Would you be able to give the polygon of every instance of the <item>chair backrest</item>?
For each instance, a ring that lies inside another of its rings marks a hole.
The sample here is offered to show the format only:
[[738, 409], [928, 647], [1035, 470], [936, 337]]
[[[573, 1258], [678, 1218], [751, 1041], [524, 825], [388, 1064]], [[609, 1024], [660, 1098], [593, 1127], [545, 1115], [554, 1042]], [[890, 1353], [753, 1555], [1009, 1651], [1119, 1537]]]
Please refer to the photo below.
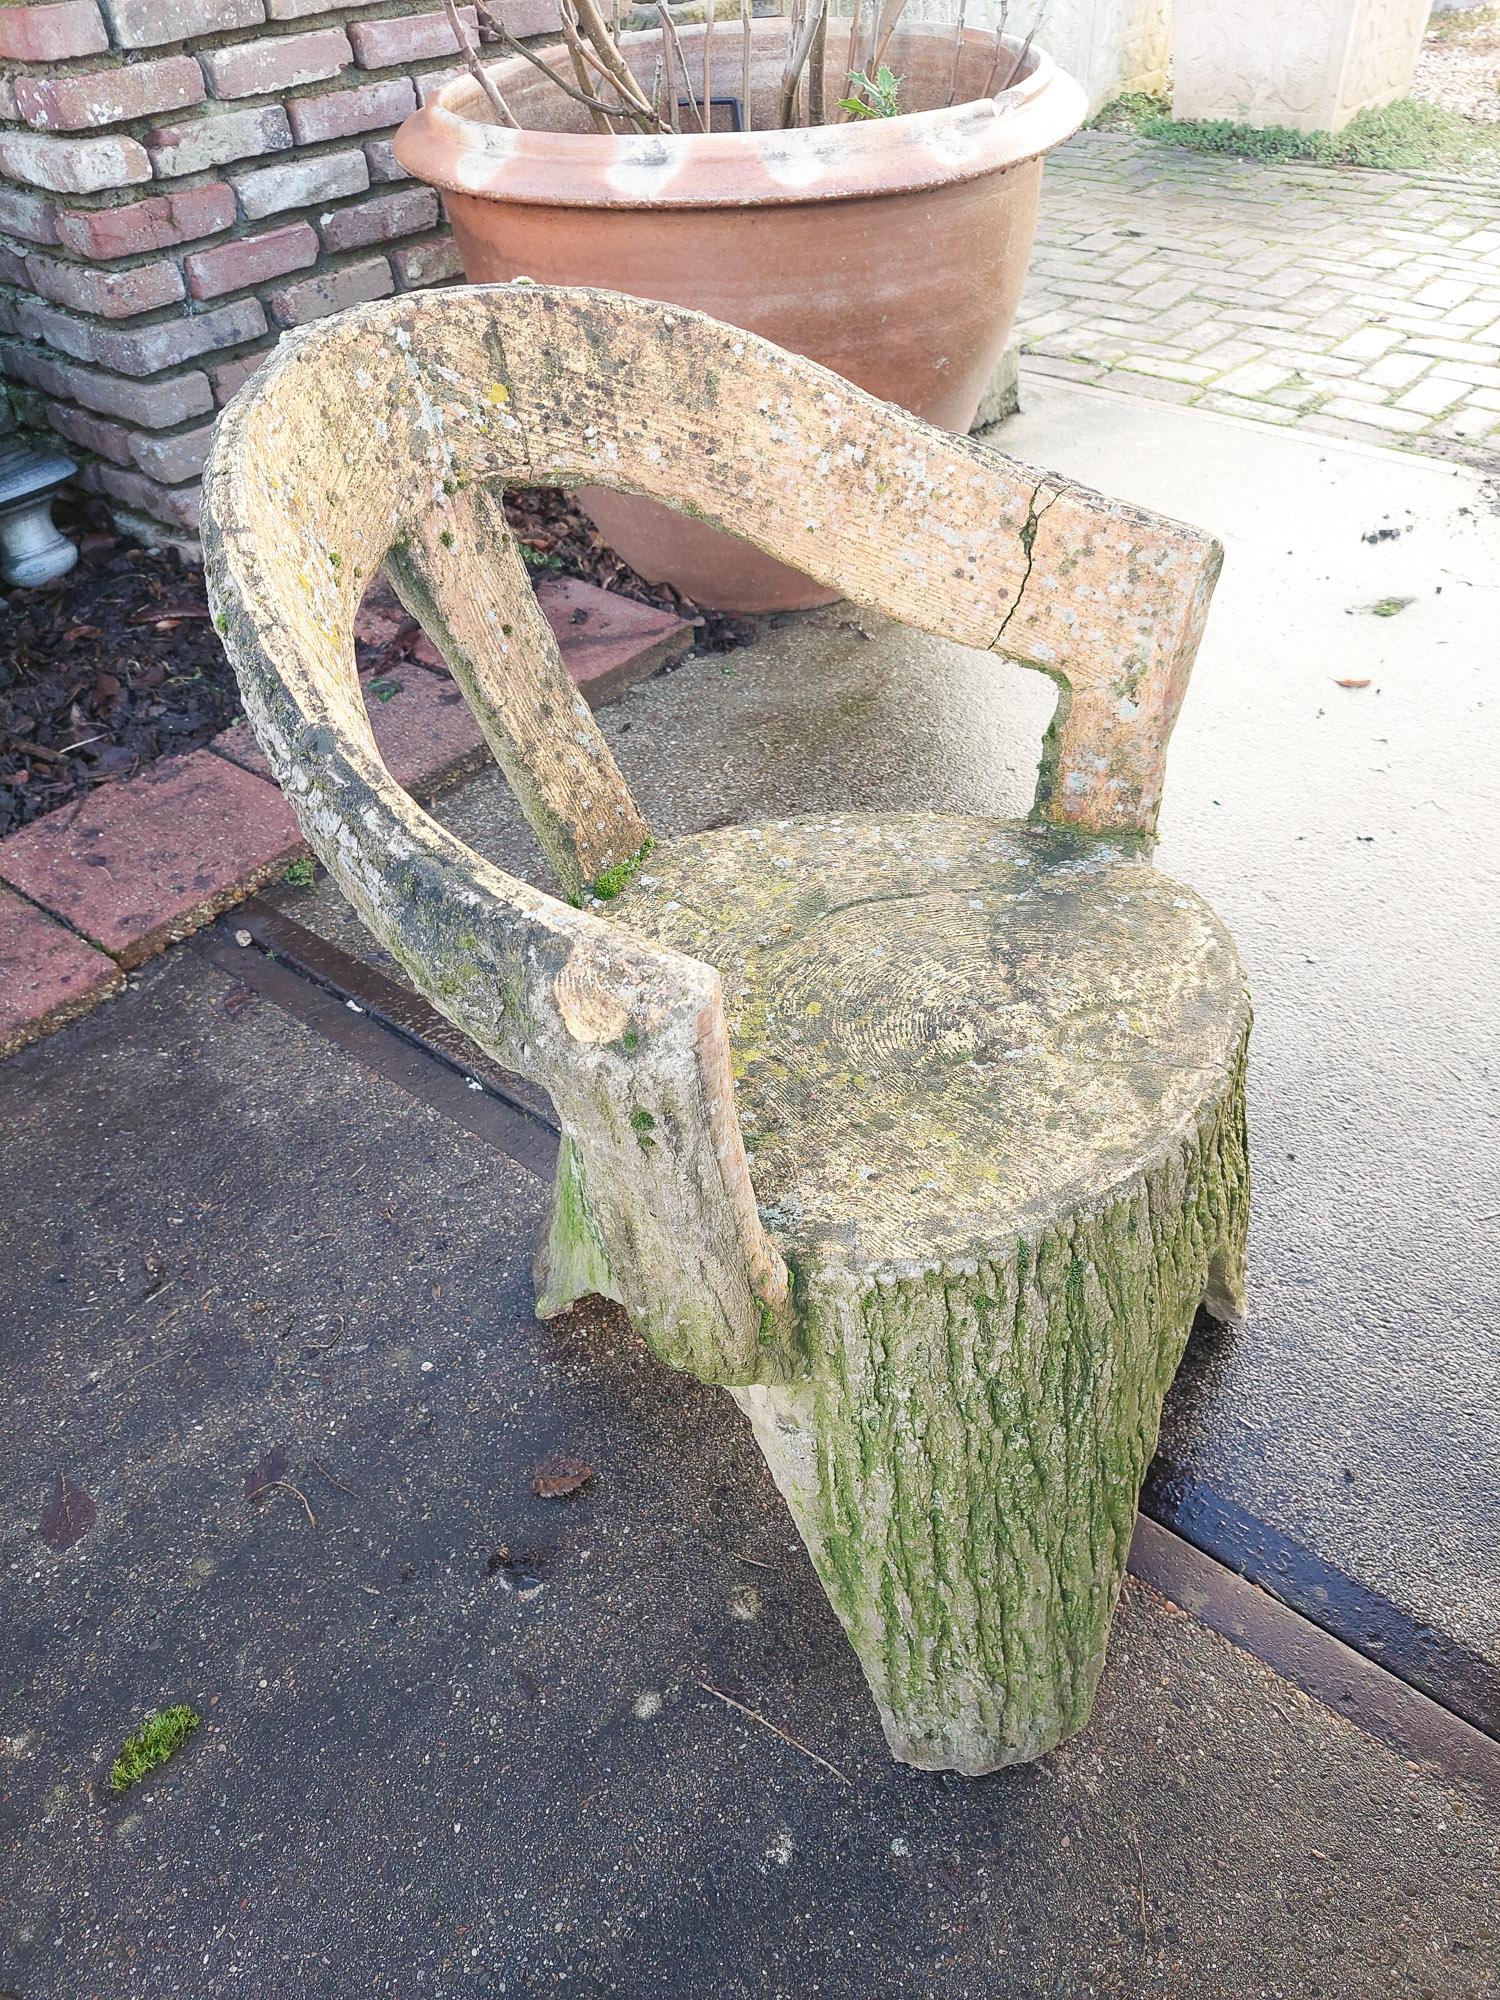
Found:
[[[655, 497], [738, 535], [855, 600], [924, 630], [1040, 668], [1061, 690], [1039, 777], [1036, 814], [1052, 822], [1122, 837], [1152, 834], [1168, 742], [1200, 636], [1221, 553], [1211, 538], [931, 428], [759, 339], [696, 314], [614, 295], [513, 284], [383, 300], [289, 337], [221, 417], [205, 479], [204, 549], [215, 613], [258, 735], [316, 853], [420, 988], [494, 1056], [545, 1084], [580, 1152], [599, 1236], [613, 1260], [657, 1258], [661, 1285], [628, 1301], [666, 1356], [720, 1381], [762, 1379], [789, 1360], [786, 1272], [760, 1226], [733, 1107], [722, 1005], [714, 972], [502, 875], [438, 826], [389, 777], [375, 747], [355, 668], [353, 618], [369, 581], [383, 565], [441, 648], [571, 897], [579, 902], [637, 867], [651, 836], [587, 707], [570, 684], [504, 521], [499, 495], [506, 485], [609, 486]], [[643, 1157], [628, 1114], [645, 1084], [674, 1107], [680, 1144]]]

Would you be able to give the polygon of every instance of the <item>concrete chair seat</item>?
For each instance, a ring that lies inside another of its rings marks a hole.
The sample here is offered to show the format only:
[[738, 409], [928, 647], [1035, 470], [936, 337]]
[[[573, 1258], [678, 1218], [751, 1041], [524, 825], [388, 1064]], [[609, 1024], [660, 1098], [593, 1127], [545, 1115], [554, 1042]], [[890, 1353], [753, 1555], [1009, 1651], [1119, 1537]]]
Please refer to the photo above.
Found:
[[847, 813], [711, 831], [660, 846], [611, 910], [622, 924], [715, 967], [723, 981], [739, 1116], [767, 1230], [799, 1270], [830, 1256], [857, 1273], [960, 1264], [1095, 1202], [1175, 1153], [1246, 1031], [1245, 977], [1229, 934], [1203, 900], [1157, 872], [1132, 848], [1009, 822], [915, 813], [893, 817]]

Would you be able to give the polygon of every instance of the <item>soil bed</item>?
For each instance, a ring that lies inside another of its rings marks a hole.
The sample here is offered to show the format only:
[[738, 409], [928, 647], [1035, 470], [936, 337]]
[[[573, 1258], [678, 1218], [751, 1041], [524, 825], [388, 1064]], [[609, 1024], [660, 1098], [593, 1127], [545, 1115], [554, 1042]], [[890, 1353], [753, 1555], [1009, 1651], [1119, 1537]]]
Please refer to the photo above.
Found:
[[[0, 614], [0, 836], [109, 782], [134, 774], [161, 756], [184, 753], [204, 745], [240, 715], [239, 692], [208, 613], [201, 569], [169, 550], [152, 551], [112, 531], [101, 507], [88, 503], [58, 509], [59, 522], [80, 544], [80, 564], [66, 577], [39, 590], [16, 590]], [[694, 620], [704, 650], [727, 650], [752, 636], [754, 621], [697, 612], [668, 587], [647, 585], [601, 542], [589, 522], [559, 493], [526, 489], [507, 496], [507, 509], [534, 577], [571, 575]], [[420, 628], [398, 615], [371, 622], [378, 639], [356, 645], [362, 671], [395, 667], [409, 654]]]

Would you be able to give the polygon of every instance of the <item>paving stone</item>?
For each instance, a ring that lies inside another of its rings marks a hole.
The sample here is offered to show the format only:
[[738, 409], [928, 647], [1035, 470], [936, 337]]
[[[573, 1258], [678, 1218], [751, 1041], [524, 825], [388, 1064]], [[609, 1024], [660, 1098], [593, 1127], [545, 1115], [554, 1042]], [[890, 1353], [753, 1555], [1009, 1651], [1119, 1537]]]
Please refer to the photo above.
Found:
[[573, 579], [551, 579], [539, 585], [538, 602], [556, 636], [571, 678], [593, 707], [601, 707], [688, 650], [693, 640], [693, 627], [672, 614]]
[[1454, 441], [1482, 437], [1479, 413], [1433, 380], [1500, 387], [1500, 190], [1479, 182], [1436, 185], [1430, 178], [1389, 172], [1340, 173], [1301, 163], [1281, 164], [1197, 155], [1124, 134], [1081, 133], [1049, 158], [1040, 235], [1019, 327], [1029, 367], [1161, 401], [1172, 401], [1452, 456]]
[[1466, 440], [1475, 440], [1488, 437], [1500, 429], [1500, 418], [1491, 410], [1475, 407], [1465, 407], [1444, 418], [1438, 428], [1447, 435]]
[[[405, 664], [389, 671], [370, 674], [363, 679], [366, 704], [378, 748], [393, 778], [416, 796], [427, 796], [483, 762], [489, 753], [482, 734], [456, 685], [447, 677], [415, 664]], [[241, 768], [269, 781], [272, 774], [247, 721], [241, 721], [215, 739], [211, 748]]]
[[1215, 385], [1219, 392], [1244, 397], [1257, 397], [1283, 385], [1294, 370], [1284, 357], [1279, 359], [1257, 360], [1234, 368], [1219, 376]]
[[1253, 421], [1289, 425], [1295, 423], [1298, 411], [1292, 407], [1269, 406], [1264, 400], [1219, 393], [1216, 388], [1206, 391], [1192, 407]]
[[1429, 357], [1408, 353], [1390, 354], [1375, 362], [1365, 371], [1364, 379], [1377, 385], [1392, 389], [1405, 388], [1420, 377], [1431, 364]]
[[0, 1057], [93, 1006], [123, 985], [123, 976], [113, 961], [18, 896], [0, 887]]
[[1400, 335], [1386, 327], [1367, 327], [1350, 336], [1332, 350], [1337, 357], [1357, 360], [1376, 360], [1400, 344]]
[[1120, 365], [1123, 369], [1168, 380], [1201, 386], [1213, 379], [1215, 371], [1211, 366], [1190, 363], [1157, 355], [1136, 352], [1127, 354]]
[[1393, 407], [1433, 416], [1442, 415], [1464, 397], [1463, 385], [1433, 377], [1429, 377], [1417, 383], [1395, 399]]
[[1200, 392], [1200, 386], [1151, 375], [1121, 367], [1111, 368], [1105, 379], [1111, 388], [1124, 389], [1147, 397], [1152, 400], [1182, 404], [1193, 402]]
[[75, 810], [50, 814], [0, 842], [0, 877], [102, 947], [123, 966], [130, 967], [192, 931], [255, 887], [302, 850], [292, 812], [276, 789], [206, 749], [161, 761], [135, 778], [98, 789]]
[[1321, 414], [1371, 426], [1378, 430], [1409, 434], [1427, 429], [1431, 419], [1419, 414], [1378, 405], [1358, 402], [1341, 397], [1329, 400], [1322, 408]]

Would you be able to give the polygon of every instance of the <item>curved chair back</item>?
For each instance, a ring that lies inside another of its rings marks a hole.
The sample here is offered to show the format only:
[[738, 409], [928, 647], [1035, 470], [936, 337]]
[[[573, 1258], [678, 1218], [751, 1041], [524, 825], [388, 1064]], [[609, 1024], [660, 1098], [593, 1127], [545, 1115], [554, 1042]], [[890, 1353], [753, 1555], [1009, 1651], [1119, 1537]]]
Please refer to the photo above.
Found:
[[[653, 1199], [631, 1204], [630, 1243], [602, 1191], [593, 1219], [616, 1271], [653, 1274], [626, 1302], [664, 1357], [721, 1382], [767, 1379], [794, 1366], [787, 1271], [760, 1222], [734, 1108], [723, 1005], [715, 971], [502, 873], [444, 830], [394, 782], [377, 753], [355, 667], [353, 619], [367, 584], [383, 566], [443, 652], [572, 900], [599, 902], [638, 866], [652, 838], [589, 710], [569, 681], [502, 515], [505, 485], [604, 486], [648, 495], [731, 531], [851, 598], [926, 631], [1040, 668], [1061, 691], [1039, 778], [1035, 813], [1048, 821], [1114, 836], [1152, 835], [1169, 739], [1202, 629], [1221, 553], [1211, 538], [930, 428], [813, 364], [697, 314], [616, 295], [515, 285], [422, 293], [363, 307], [289, 337], [221, 417], [205, 479], [203, 536], [212, 602], [256, 732], [316, 854], [421, 991], [492, 1056], [549, 1089], [593, 1191], [646, 1178]], [[672, 1142], [643, 1150], [631, 1116], [646, 1102]]]

